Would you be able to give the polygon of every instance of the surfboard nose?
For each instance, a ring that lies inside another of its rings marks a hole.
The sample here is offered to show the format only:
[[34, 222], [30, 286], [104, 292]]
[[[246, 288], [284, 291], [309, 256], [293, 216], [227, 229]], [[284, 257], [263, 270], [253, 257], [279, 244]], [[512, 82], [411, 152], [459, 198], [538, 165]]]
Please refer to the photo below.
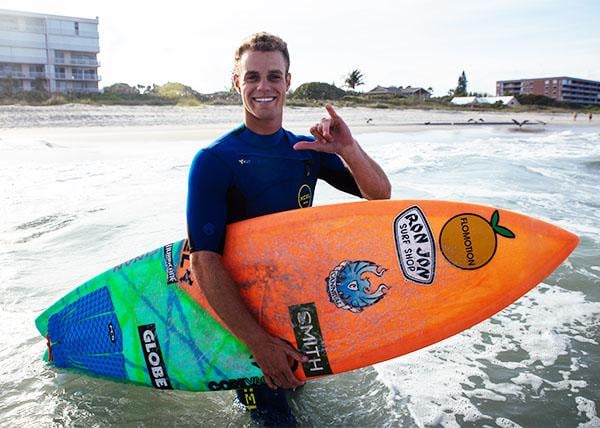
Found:
[[577, 247], [580, 241], [579, 237], [573, 233], [563, 228], [538, 219], [540, 225], [536, 227], [538, 231], [537, 237], [534, 243], [536, 248], [540, 253], [536, 259], [536, 263], [539, 268], [538, 281], [541, 282], [561, 265]]
[[565, 242], [564, 247], [566, 254], [565, 258], [573, 252], [580, 243], [580, 239], [578, 236], [571, 232], [561, 228], [557, 228], [562, 232], [563, 235], [561, 239]]

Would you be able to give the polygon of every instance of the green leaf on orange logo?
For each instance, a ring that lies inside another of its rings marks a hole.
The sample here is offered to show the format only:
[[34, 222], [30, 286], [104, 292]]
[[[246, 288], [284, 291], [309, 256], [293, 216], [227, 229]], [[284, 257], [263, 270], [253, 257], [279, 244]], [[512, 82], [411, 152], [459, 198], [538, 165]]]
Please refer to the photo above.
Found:
[[500, 235], [507, 238], [511, 238], [511, 239], [516, 237], [514, 233], [508, 229], [502, 226], [497, 225], [497, 226], [494, 227], [494, 231]]
[[491, 218], [491, 223], [492, 228], [497, 234], [506, 238], [512, 239], [516, 237], [516, 236], [512, 231], [505, 227], [499, 225], [499, 221], [500, 217], [499, 212], [498, 210], [495, 210]]
[[499, 222], [499, 211], [497, 210], [496, 209], [492, 215], [491, 222], [492, 228], [494, 228], [495, 229]]

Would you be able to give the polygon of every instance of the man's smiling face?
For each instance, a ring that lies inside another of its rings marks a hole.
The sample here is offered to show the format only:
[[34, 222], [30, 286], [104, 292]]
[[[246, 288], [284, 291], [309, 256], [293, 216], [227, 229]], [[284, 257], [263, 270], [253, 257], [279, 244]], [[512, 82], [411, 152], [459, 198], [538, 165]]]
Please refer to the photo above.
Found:
[[238, 72], [233, 76], [235, 88], [241, 94], [244, 107], [245, 123], [251, 130], [260, 134], [271, 134], [277, 131], [282, 124], [283, 109], [287, 91], [290, 86], [290, 77], [283, 54], [279, 51], [256, 51], [248, 50], [241, 56]]

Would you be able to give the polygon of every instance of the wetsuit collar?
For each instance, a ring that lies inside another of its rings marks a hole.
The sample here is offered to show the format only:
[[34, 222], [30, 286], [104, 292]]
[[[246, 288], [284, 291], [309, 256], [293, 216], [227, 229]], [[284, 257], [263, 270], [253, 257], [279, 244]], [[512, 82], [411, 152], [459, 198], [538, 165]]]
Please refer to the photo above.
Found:
[[281, 128], [273, 134], [267, 135], [263, 135], [257, 134], [250, 130], [250, 129], [243, 125], [241, 128], [241, 132], [238, 135], [239, 137], [250, 144], [258, 146], [274, 146], [278, 144], [282, 139], [284, 135], [284, 130]]

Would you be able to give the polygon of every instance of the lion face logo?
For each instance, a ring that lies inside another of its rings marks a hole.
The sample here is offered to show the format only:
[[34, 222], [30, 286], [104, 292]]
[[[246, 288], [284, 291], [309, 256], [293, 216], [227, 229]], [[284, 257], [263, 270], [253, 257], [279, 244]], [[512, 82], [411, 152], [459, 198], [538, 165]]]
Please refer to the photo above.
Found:
[[372, 285], [367, 275], [372, 274], [378, 277], [382, 277], [386, 269], [370, 261], [354, 261], [345, 260], [332, 270], [327, 279], [327, 290], [331, 302], [335, 304], [338, 308], [346, 309], [355, 313], [359, 313], [365, 308], [378, 302], [385, 296], [384, 291], [390, 288], [383, 283], [378, 286], [376, 291], [371, 292]]

